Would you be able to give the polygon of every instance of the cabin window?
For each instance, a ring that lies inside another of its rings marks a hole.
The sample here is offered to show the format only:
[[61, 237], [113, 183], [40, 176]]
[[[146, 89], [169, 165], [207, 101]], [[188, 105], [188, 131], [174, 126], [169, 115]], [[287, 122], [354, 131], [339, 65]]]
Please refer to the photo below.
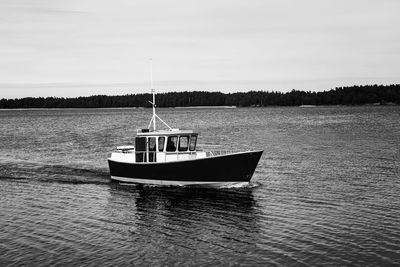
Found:
[[169, 136], [168, 138], [166, 150], [168, 152], [174, 152], [176, 151], [178, 138], [177, 136]]
[[146, 160], [146, 151], [145, 153], [146, 147], [146, 138], [144, 137], [136, 137], [135, 140], [136, 158], [136, 162], [145, 162]]
[[159, 137], [158, 140], [158, 150], [159, 152], [163, 152], [164, 148], [165, 141], [165, 137]]
[[179, 141], [179, 145], [178, 150], [181, 151], [186, 151], [188, 150], [189, 138], [188, 136], [180, 136]]
[[156, 138], [154, 137], [149, 137], [148, 140], [148, 161], [151, 162], [155, 162], [156, 160], [155, 154], [156, 150]]
[[152, 137], [148, 138], [148, 151], [156, 151], [156, 139], [155, 137]]
[[195, 151], [196, 147], [197, 136], [196, 135], [192, 135], [191, 137], [190, 135], [190, 141], [189, 150], [191, 151]]

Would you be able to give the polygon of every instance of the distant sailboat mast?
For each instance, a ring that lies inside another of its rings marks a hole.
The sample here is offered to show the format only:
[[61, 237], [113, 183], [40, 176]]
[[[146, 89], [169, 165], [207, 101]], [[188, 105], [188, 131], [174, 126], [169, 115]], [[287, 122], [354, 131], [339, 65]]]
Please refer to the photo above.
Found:
[[164, 125], [168, 127], [169, 131], [173, 129], [166, 123], [156, 114], [155, 109], [156, 106], [155, 101], [155, 90], [153, 84], [153, 74], [152, 59], [150, 59], [150, 84], [152, 95], [152, 103], [151, 101], [147, 101], [152, 104], [152, 106], [153, 114], [149, 124], [148, 129], [152, 128], [151, 127], [151, 124], [153, 124], [153, 131], [156, 131], [156, 119], [158, 118]]

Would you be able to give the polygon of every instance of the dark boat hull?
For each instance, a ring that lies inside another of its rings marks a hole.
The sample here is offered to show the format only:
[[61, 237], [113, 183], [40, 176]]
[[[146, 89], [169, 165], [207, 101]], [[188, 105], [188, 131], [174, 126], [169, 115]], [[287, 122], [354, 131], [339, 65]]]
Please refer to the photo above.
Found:
[[249, 182], [255, 170], [263, 151], [251, 151], [199, 159], [191, 160], [154, 163], [130, 163], [120, 162], [108, 159], [110, 171], [111, 179], [125, 183], [139, 183], [150, 184], [173, 185], [207, 185], [232, 183]]

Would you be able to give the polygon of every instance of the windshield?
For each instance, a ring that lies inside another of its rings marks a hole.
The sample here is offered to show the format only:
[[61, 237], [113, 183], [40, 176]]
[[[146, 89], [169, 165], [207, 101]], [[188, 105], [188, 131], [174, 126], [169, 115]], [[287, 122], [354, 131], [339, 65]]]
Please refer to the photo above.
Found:
[[178, 138], [177, 136], [169, 136], [168, 138], [166, 150], [168, 152], [174, 152], [176, 151]]
[[191, 151], [195, 151], [196, 147], [197, 137], [196, 135], [192, 135], [191, 137], [190, 135], [190, 141], [189, 150]]

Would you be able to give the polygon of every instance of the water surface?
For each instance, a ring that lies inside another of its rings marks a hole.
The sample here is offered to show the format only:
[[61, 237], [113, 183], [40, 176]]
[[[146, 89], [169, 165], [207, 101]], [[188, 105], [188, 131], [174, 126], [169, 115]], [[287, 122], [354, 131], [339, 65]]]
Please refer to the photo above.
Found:
[[255, 266], [276, 265], [298, 266], [307, 265], [384, 266], [400, 264], [400, 107], [327, 107], [305, 108], [288, 108], [188, 109], [159, 109], [158, 114], [173, 127], [196, 129], [200, 131], [199, 145], [207, 149], [211, 145], [226, 149], [263, 149], [264, 153], [251, 183], [231, 188], [210, 189], [181, 187], [156, 187], [152, 186], [126, 187], [110, 183], [106, 158], [116, 145], [132, 144], [136, 128], [147, 127], [151, 114], [151, 109], [0, 110], [0, 265], [99, 265], [103, 266], [128, 265], [223, 265], [238, 264]]

